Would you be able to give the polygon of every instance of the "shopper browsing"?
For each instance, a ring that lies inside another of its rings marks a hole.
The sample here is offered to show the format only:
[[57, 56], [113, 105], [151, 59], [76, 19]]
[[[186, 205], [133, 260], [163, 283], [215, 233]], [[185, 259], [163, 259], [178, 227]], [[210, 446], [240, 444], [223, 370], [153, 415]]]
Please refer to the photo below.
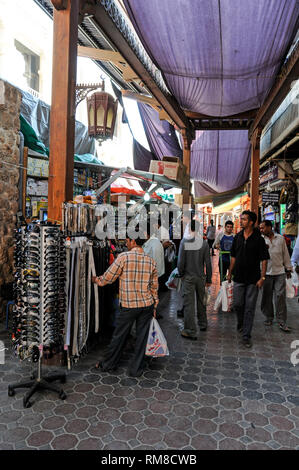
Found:
[[[224, 231], [219, 233], [215, 240], [213, 247], [222, 251], [230, 252], [234, 238], [233, 231], [234, 224], [231, 220], [226, 221]], [[222, 279], [225, 276], [230, 265], [230, 255], [227, 253], [219, 256], [219, 270], [220, 274], [222, 273]], [[221, 270], [221, 261], [222, 263], [222, 272]]]
[[[264, 239], [261, 235], [259, 230], [254, 227], [257, 220], [256, 214], [251, 211], [244, 211], [241, 215], [241, 225], [242, 229], [234, 238], [231, 251], [231, 261], [228, 276], [229, 283], [232, 278], [232, 272], [234, 275], [234, 289], [233, 293], [234, 299], [233, 305], [237, 316], [237, 328], [239, 332], [243, 334], [243, 345], [248, 348], [252, 347], [251, 336], [257, 299], [258, 291], [264, 284], [267, 267], [267, 261], [269, 258], [268, 250]], [[262, 273], [259, 265], [262, 261]]]
[[99, 363], [95, 366], [103, 371], [108, 371], [115, 370], [120, 360], [120, 358], [133, 324], [136, 320], [136, 340], [134, 356], [129, 368], [129, 375], [136, 377], [141, 376], [145, 367], [144, 357], [150, 322], [153, 315], [158, 304], [158, 280], [156, 264], [151, 257], [145, 254], [142, 247], [144, 240], [140, 238], [134, 239], [127, 238], [127, 242], [128, 252], [121, 253], [105, 273], [99, 277], [93, 277], [92, 280], [99, 286], [104, 286], [112, 283], [119, 278], [119, 291], [120, 313], [116, 320], [116, 324], [112, 339], [103, 361]]
[[216, 232], [216, 228], [214, 225], [214, 223], [212, 219], [210, 223], [210, 224], [207, 229], [207, 233], [206, 234], [209, 246], [212, 251], [212, 256], [214, 256], [214, 250], [213, 245], [215, 240]]
[[[192, 238], [187, 239], [183, 238], [180, 246], [178, 258], [178, 270], [180, 275], [183, 276], [184, 315], [184, 329], [181, 333], [182, 337], [193, 340], [197, 340], [197, 328], [195, 318], [195, 294], [197, 301], [197, 313], [200, 330], [204, 332], [207, 328], [206, 306], [204, 304], [205, 286], [211, 286], [212, 270], [211, 261], [209, 253], [209, 247], [206, 241], [203, 240], [201, 235], [195, 232], [195, 219], [190, 222], [190, 233]], [[194, 243], [194, 249], [191, 248]]]
[[274, 320], [273, 295], [275, 304], [276, 316], [280, 329], [285, 332], [291, 332], [290, 328], [286, 325], [287, 317], [286, 294], [286, 277], [291, 279], [292, 266], [288, 250], [283, 236], [274, 233], [271, 221], [265, 219], [260, 225], [260, 230], [268, 247], [270, 258], [268, 262], [265, 283], [264, 281], [261, 305], [262, 312], [266, 318], [265, 323], [266, 326], [271, 326]]

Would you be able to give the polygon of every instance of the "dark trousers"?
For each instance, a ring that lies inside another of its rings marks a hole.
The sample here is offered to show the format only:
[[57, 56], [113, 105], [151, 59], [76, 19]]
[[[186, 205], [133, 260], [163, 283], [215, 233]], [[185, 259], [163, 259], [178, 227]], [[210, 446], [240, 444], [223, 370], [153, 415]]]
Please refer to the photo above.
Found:
[[219, 266], [220, 280], [220, 284], [221, 284], [225, 277], [228, 269], [229, 269], [230, 265], [230, 260], [228, 260], [222, 259], [222, 273], [221, 270], [221, 265], [220, 254], [219, 259]]
[[133, 324], [136, 320], [136, 341], [135, 345], [134, 356], [129, 366], [129, 371], [130, 375], [135, 375], [141, 373], [144, 367], [144, 358], [150, 323], [153, 316], [154, 305], [141, 308], [127, 308], [121, 307], [119, 316], [117, 318], [115, 328], [111, 342], [107, 350], [103, 364], [103, 369], [107, 370], [115, 368], [118, 364], [127, 339], [130, 333]]
[[256, 305], [258, 294], [258, 289], [255, 284], [250, 284], [248, 285], [241, 283], [234, 282], [233, 297], [233, 302], [234, 310], [237, 315], [238, 329], [243, 327], [243, 338], [247, 339], [251, 338], [251, 333], [253, 325], [254, 318]]
[[266, 275], [266, 279], [263, 286], [263, 291], [262, 295], [261, 308], [263, 313], [268, 321], [273, 321], [274, 317], [273, 296], [276, 310], [276, 317], [278, 322], [285, 324], [287, 319], [286, 294], [286, 277], [285, 273], [280, 275]]
[[209, 248], [212, 249], [212, 255], [214, 255], [214, 250], [213, 245], [215, 241], [214, 239], [212, 240], [208, 239], [207, 241], [208, 241]]

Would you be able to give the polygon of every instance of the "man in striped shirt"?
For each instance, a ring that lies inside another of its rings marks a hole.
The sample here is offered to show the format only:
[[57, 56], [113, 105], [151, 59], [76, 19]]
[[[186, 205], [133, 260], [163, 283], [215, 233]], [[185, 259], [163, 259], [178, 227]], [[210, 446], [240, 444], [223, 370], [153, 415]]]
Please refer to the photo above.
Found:
[[156, 264], [154, 260], [145, 254], [142, 248], [144, 240], [140, 238], [134, 239], [127, 238], [127, 242], [128, 252], [121, 253], [114, 262], [102, 276], [98, 277], [93, 277], [93, 281], [99, 286], [104, 286], [112, 283], [119, 278], [119, 290], [120, 314], [116, 320], [116, 324], [112, 339], [103, 361], [98, 363], [96, 367], [104, 371], [115, 370], [119, 361], [127, 339], [130, 333], [132, 325], [136, 320], [136, 340], [134, 357], [129, 367], [129, 375], [137, 377], [142, 375], [144, 367], [144, 357], [150, 322], [155, 312], [158, 302], [158, 280]]

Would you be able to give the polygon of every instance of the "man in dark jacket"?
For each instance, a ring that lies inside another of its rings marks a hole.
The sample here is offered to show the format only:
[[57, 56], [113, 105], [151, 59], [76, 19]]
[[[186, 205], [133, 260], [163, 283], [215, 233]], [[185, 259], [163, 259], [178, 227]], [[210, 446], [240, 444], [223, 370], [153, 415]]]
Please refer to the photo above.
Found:
[[183, 279], [184, 311], [184, 329], [181, 333], [182, 337], [195, 340], [197, 339], [197, 328], [195, 318], [195, 293], [197, 300], [197, 312], [200, 330], [204, 332], [207, 328], [206, 306], [204, 304], [205, 286], [211, 286], [212, 269], [208, 243], [195, 231], [195, 220], [192, 220], [190, 227], [190, 238], [183, 238], [180, 246], [178, 258], [178, 270]]
[[[231, 260], [228, 277], [230, 283], [233, 273], [234, 277], [234, 289], [233, 293], [234, 299], [233, 303], [235, 311], [237, 315], [237, 328], [239, 332], [243, 334], [243, 344], [248, 348], [252, 347], [251, 336], [258, 294], [258, 290], [261, 289], [266, 278], [267, 262], [269, 255], [265, 241], [258, 229], [254, 227], [257, 219], [256, 213], [249, 211], [244, 211], [241, 215], [241, 224], [242, 230], [235, 236], [231, 250]], [[260, 263], [262, 263], [262, 273], [260, 267]]]

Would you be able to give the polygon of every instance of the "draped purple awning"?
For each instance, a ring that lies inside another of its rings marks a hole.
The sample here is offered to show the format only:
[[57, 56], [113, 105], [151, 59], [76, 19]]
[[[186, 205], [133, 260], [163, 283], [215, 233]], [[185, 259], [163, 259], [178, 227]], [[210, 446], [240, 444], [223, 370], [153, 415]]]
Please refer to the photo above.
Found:
[[194, 184], [195, 194], [196, 197], [201, 197], [210, 194], [215, 194], [229, 191], [240, 186], [248, 181], [250, 165], [250, 144], [248, 140], [248, 130], [232, 131], [197, 131], [196, 135], [196, 139], [191, 146], [191, 160], [190, 177], [200, 182]]
[[125, 0], [124, 1], [130, 18], [142, 43], [164, 76], [168, 87], [183, 108], [213, 116], [227, 116], [260, 107], [272, 84], [295, 32], [294, 28], [299, 14], [299, 3], [295, 0]]
[[153, 153], [149, 151], [144, 147], [134, 138], [133, 139], [133, 157], [134, 167], [136, 170], [145, 171], [149, 171], [149, 168], [151, 160], [155, 160], [157, 159]]
[[138, 107], [145, 132], [151, 151], [158, 159], [162, 160], [163, 156], [176, 156], [182, 159], [182, 150], [180, 146], [173, 126], [168, 121], [160, 120], [158, 112], [150, 106], [142, 103], [138, 103]]

